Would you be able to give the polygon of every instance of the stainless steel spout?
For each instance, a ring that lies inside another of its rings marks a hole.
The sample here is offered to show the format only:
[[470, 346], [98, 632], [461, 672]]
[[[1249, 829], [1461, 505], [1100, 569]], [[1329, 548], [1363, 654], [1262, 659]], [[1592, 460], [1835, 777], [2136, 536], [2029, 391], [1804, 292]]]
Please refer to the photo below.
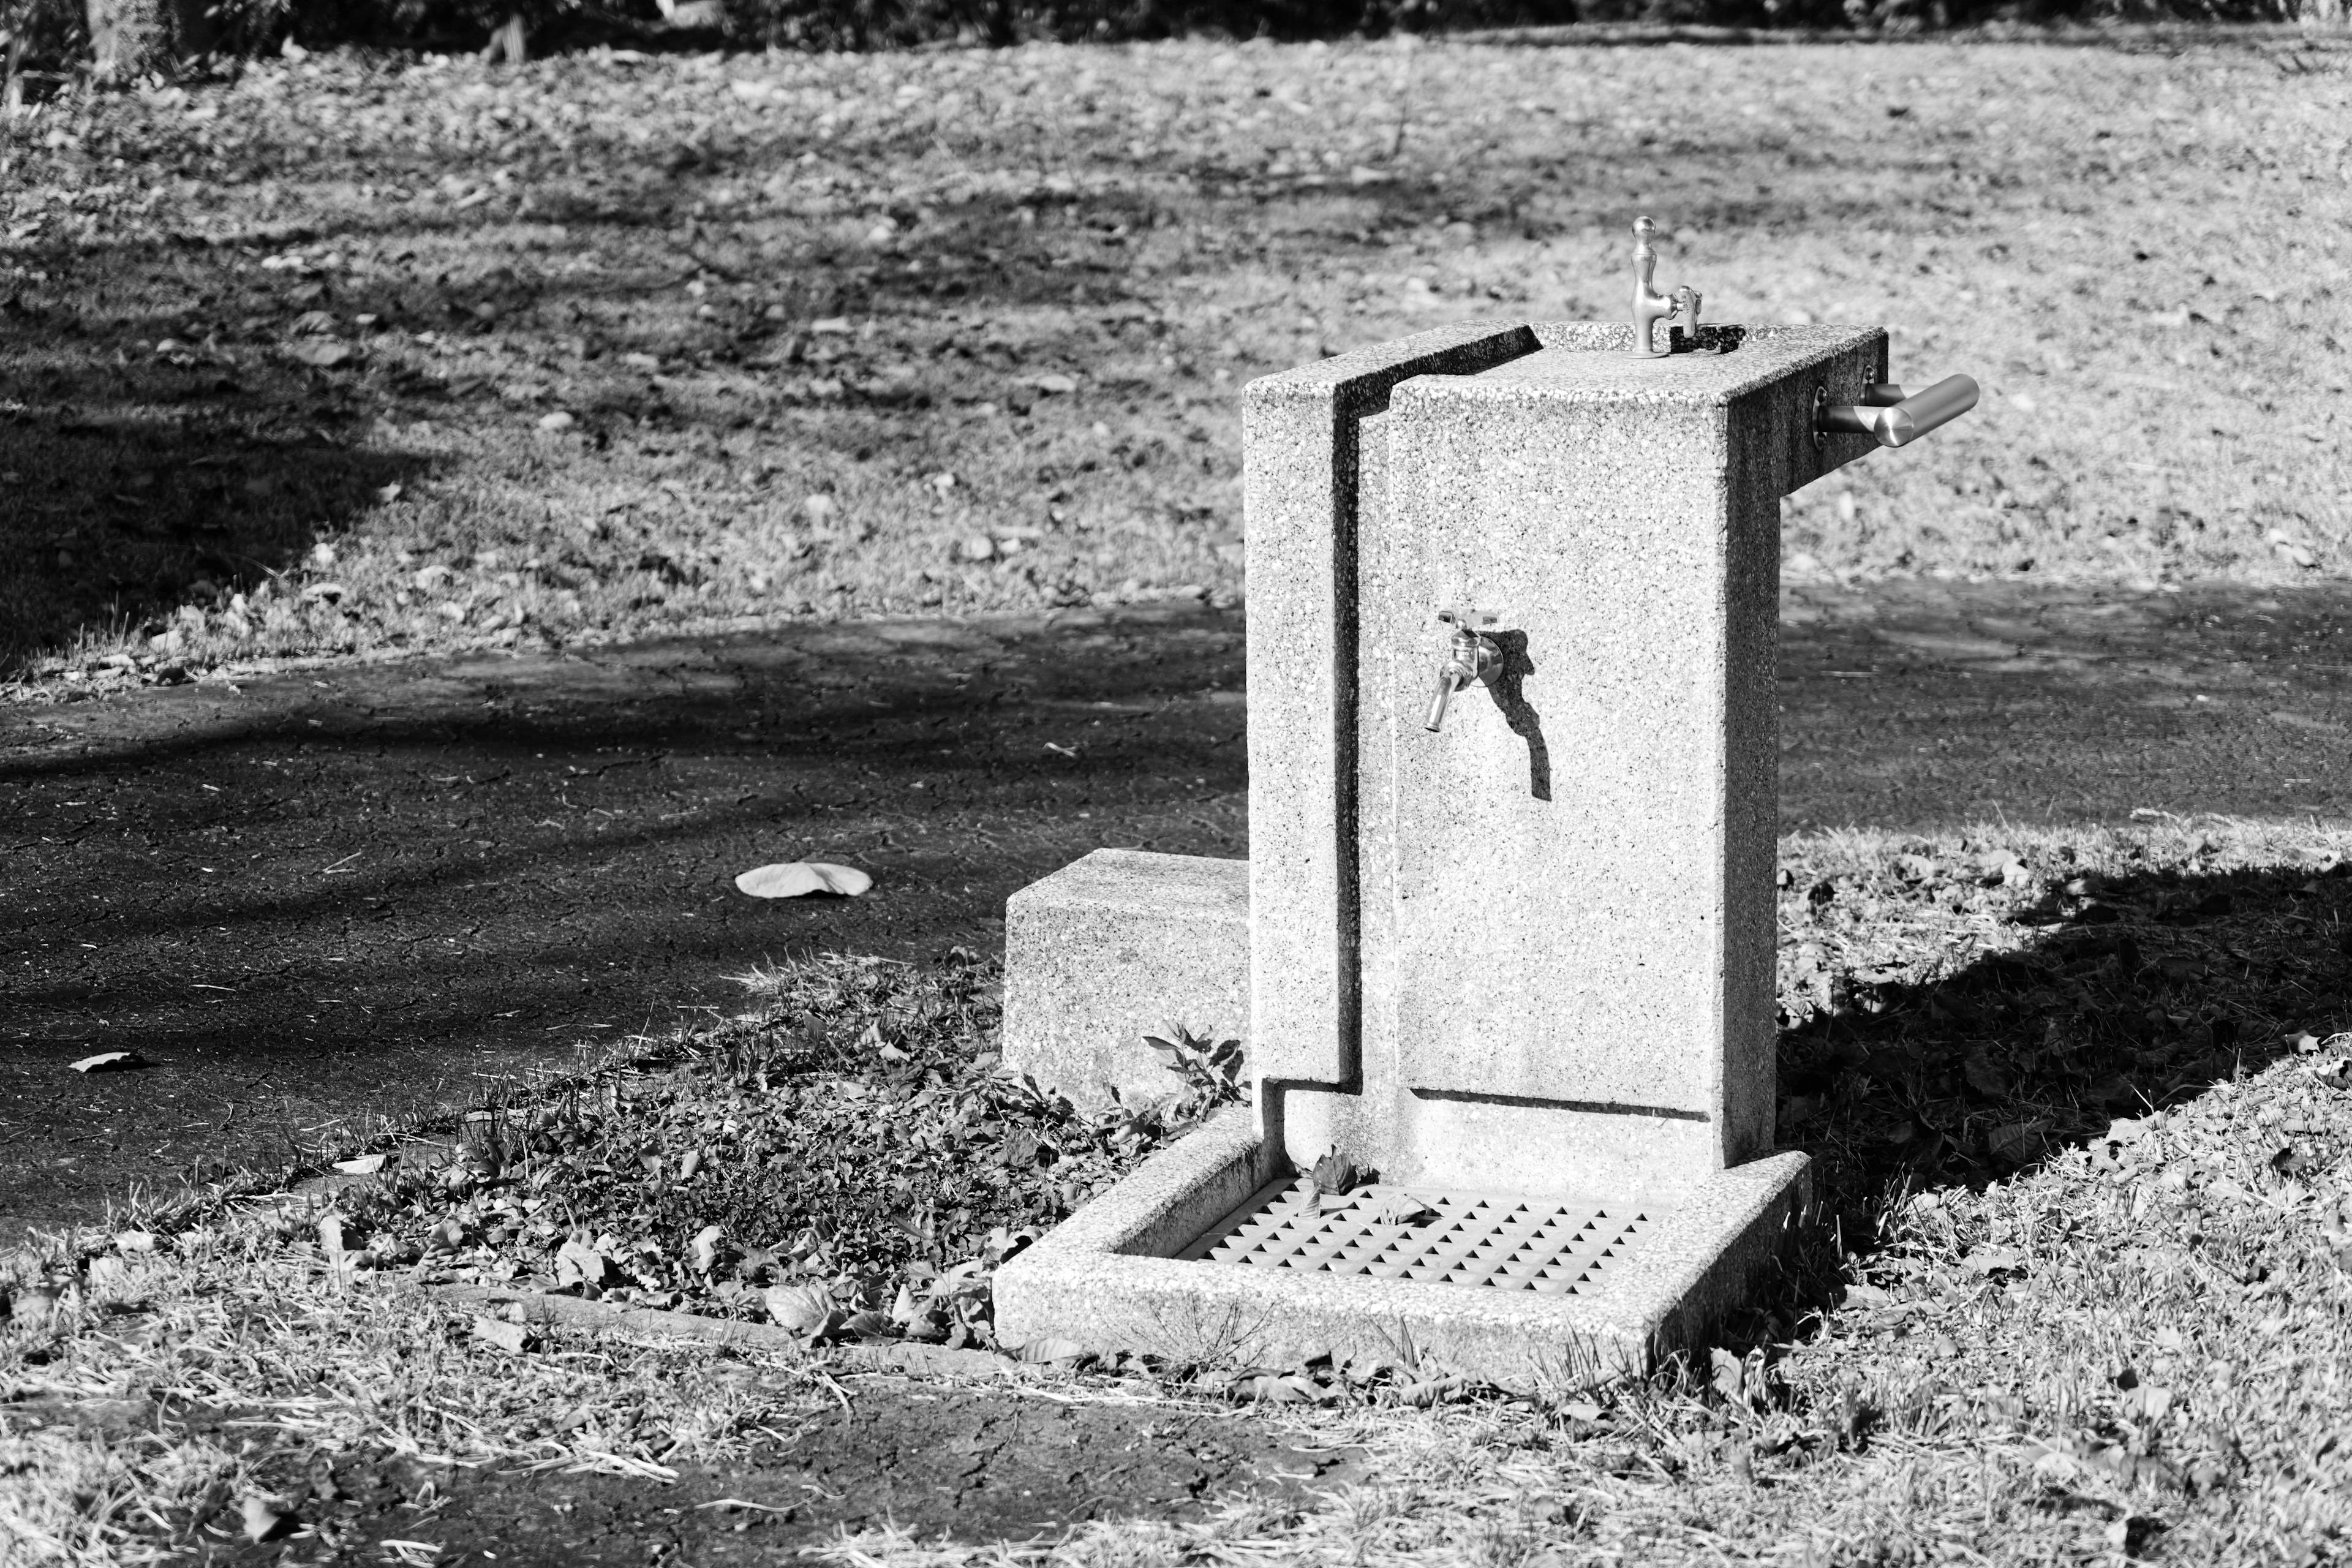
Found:
[[1815, 444], [1834, 433], [1868, 435], [1886, 447], [1901, 447], [1975, 407], [1980, 393], [1977, 383], [1965, 374], [1954, 374], [1906, 396], [1903, 387], [1890, 384], [1873, 384], [1865, 389], [1863, 405], [1831, 405], [1825, 387], [1816, 391]]
[[[1474, 630], [1465, 620], [1457, 621], [1449, 647], [1448, 658], [1437, 674], [1436, 686], [1424, 726], [1431, 732], [1440, 731], [1453, 694], [1469, 685], [1491, 683], [1501, 668], [1502, 647], [1493, 639]], [[1456, 620], [1450, 612], [1440, 618]]]

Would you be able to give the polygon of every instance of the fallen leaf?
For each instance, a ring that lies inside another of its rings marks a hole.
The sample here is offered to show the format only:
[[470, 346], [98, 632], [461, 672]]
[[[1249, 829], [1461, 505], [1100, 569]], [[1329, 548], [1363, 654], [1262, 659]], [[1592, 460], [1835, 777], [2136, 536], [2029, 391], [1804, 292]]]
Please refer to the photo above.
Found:
[[248, 1496], [239, 1500], [244, 1531], [250, 1542], [259, 1543], [275, 1539], [288, 1531], [297, 1521], [297, 1515], [275, 1500], [256, 1496]]
[[611, 1270], [611, 1261], [588, 1243], [576, 1237], [567, 1241], [559, 1248], [556, 1258], [556, 1271], [559, 1287], [580, 1283], [602, 1288]]
[[865, 1339], [894, 1337], [895, 1325], [886, 1313], [869, 1310], [850, 1315], [840, 1326], [840, 1331], [845, 1335]]
[[378, 1152], [333, 1163], [331, 1169], [341, 1173], [355, 1175], [375, 1174], [384, 1167], [387, 1155]]
[[1964, 1267], [1983, 1278], [2000, 1272], [2022, 1272], [2025, 1265], [2021, 1255], [2011, 1248], [1996, 1247], [1981, 1247], [1973, 1250], [1962, 1260]]
[[1992, 1157], [2021, 1165], [2038, 1156], [2043, 1146], [2046, 1122], [2038, 1121], [2010, 1123], [1994, 1128], [1986, 1137], [1986, 1150]]
[[471, 1331], [474, 1337], [510, 1354], [524, 1354], [530, 1346], [530, 1334], [524, 1325], [478, 1315], [472, 1321]]
[[1019, 1348], [1015, 1354], [1021, 1362], [1034, 1364], [1077, 1362], [1087, 1353], [1083, 1346], [1074, 1340], [1062, 1337], [1049, 1336], [1032, 1341]]
[[749, 896], [764, 899], [797, 898], [816, 892], [852, 898], [865, 893], [873, 883], [869, 875], [856, 868], [818, 862], [793, 862], [766, 865], [739, 875], [734, 880], [738, 889]]
[[715, 1224], [705, 1226], [691, 1238], [690, 1247], [693, 1264], [698, 1272], [708, 1273], [715, 1267], [719, 1247], [725, 1236], [724, 1227]]
[[2007, 1095], [2010, 1086], [2007, 1075], [1987, 1052], [1979, 1050], [1969, 1054], [1963, 1064], [1963, 1075], [1969, 1087], [1989, 1099], [2000, 1100]]
[[70, 1064], [71, 1070], [80, 1073], [127, 1071], [150, 1065], [133, 1050], [123, 1050], [103, 1053], [79, 1059]]
[[359, 351], [346, 343], [330, 339], [312, 339], [286, 346], [285, 353], [288, 357], [315, 368], [332, 368], [348, 363], [359, 357]]
[[828, 1292], [819, 1286], [779, 1284], [768, 1287], [762, 1293], [762, 1300], [772, 1322], [792, 1332], [805, 1333], [821, 1327], [831, 1316], [835, 1305]]
[[1356, 1166], [1335, 1148], [1316, 1162], [1312, 1171], [1314, 1188], [1318, 1194], [1344, 1194], [1356, 1185], [1360, 1178]]
[[1436, 1212], [1407, 1192], [1397, 1190], [1386, 1193], [1375, 1211], [1375, 1217], [1381, 1222], [1407, 1227], [1429, 1223], [1439, 1217]]
[[60, 1300], [59, 1293], [54, 1289], [37, 1286], [16, 1293], [11, 1301], [10, 1313], [12, 1321], [20, 1328], [36, 1328], [44, 1325], [57, 1310]]

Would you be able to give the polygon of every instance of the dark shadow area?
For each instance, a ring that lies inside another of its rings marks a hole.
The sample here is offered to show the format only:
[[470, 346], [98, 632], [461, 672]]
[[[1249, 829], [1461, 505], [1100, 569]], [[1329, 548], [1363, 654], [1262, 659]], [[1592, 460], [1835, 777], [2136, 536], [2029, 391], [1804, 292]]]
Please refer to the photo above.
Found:
[[[2101, 1138], [2116, 1118], [2139, 1118], [2273, 1064], [2303, 1031], [2322, 1037], [2352, 1025], [2352, 865], [2190, 874], [2167, 869], [2108, 879], [2076, 874], [2062, 854], [2036, 870], [2078, 891], [2053, 891], [2019, 917], [2029, 931], [2021, 949], [1961, 963], [1927, 980], [1906, 980], [1875, 972], [1801, 974], [1783, 1005], [1805, 1016], [1780, 1036], [1780, 1145], [1802, 1148], [1817, 1159], [1817, 1192], [1851, 1246], [1865, 1251], [1883, 1200], [1903, 1188], [1980, 1187], [2037, 1164], [2055, 1152]], [[2277, 1146], [2295, 1145], [2310, 1176], [2324, 1174], [2347, 1151], [2341, 1128], [2316, 1142], [2294, 1127], [2276, 1131]], [[1962, 891], [1969, 880], [1937, 878], [1921, 892]], [[1847, 894], [1826, 883], [1807, 895], [1824, 903]]]
[[1552, 797], [1550, 757], [1538, 714], [1526, 698], [1524, 685], [1537, 668], [1528, 655], [1527, 634], [1515, 630], [1486, 633], [1502, 650], [1502, 660], [1487, 690], [1512, 731], [1526, 741], [1528, 752], [1529, 793], [1534, 798], [1549, 802]]
[[[415, 484], [431, 467], [424, 456], [355, 443], [365, 413], [346, 386], [324, 373], [256, 358], [231, 373], [202, 363], [170, 338], [176, 323], [129, 321], [89, 333], [65, 307], [29, 305], [0, 299], [12, 364], [6, 401], [0, 401], [0, 675], [2, 679], [81, 631], [163, 633], [183, 604], [217, 610], [300, 561], [321, 535], [331, 535], [375, 503], [386, 486]], [[145, 351], [116, 366], [102, 363], [128, 346]]]
[[[0, 815], [9, 823], [9, 897], [0, 910], [0, 1214], [11, 1225], [94, 1215], [105, 1193], [187, 1170], [275, 1163], [342, 1125], [474, 1097], [501, 1079], [578, 1060], [576, 1051], [738, 1003], [730, 974], [820, 948], [926, 961], [956, 945], [995, 949], [1007, 893], [1103, 844], [1233, 857], [1244, 853], [1238, 616], [1142, 612], [1017, 623], [808, 627], [773, 637], [608, 650], [601, 663], [550, 657], [305, 672], [236, 693], [209, 686], [152, 692], [84, 744], [26, 731], [99, 716], [95, 703], [13, 721], [0, 767]], [[867, 868], [877, 886], [858, 900], [761, 901], [736, 892], [733, 876], [761, 863], [826, 858]], [[155, 1065], [135, 1074], [78, 1076], [71, 1060], [131, 1048]]]

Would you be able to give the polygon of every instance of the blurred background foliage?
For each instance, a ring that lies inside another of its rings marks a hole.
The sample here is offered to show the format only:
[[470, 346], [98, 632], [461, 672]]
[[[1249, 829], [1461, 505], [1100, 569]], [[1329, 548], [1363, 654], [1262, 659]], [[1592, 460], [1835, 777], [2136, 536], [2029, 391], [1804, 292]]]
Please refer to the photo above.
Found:
[[309, 49], [341, 46], [544, 53], [591, 43], [862, 50], [944, 44], [1009, 45], [1029, 39], [1147, 39], [1186, 34], [1288, 39], [1610, 23], [1901, 34], [2003, 24], [2028, 26], [2091, 22], [2343, 23], [2348, 0], [0, 0], [0, 59], [37, 82], [89, 74], [114, 78], [199, 71], [293, 41]]

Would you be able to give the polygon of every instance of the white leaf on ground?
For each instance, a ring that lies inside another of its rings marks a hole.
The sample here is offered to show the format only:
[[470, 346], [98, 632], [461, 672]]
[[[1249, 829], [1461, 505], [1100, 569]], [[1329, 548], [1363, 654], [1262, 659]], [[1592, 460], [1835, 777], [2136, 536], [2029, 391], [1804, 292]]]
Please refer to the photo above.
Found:
[[559, 1288], [581, 1282], [602, 1287], [610, 1268], [610, 1261], [588, 1243], [575, 1238], [565, 1242], [557, 1253], [556, 1268]]
[[339, 1173], [355, 1175], [373, 1174], [382, 1170], [386, 1161], [386, 1155], [380, 1152], [333, 1163], [332, 1169]]
[[35, 1328], [46, 1324], [58, 1305], [59, 1296], [57, 1290], [45, 1287], [37, 1287], [16, 1293], [10, 1303], [11, 1321], [19, 1328]]
[[134, 1051], [125, 1050], [103, 1053], [79, 1059], [70, 1064], [72, 1070], [80, 1073], [129, 1070], [149, 1064]]
[[524, 1325], [478, 1315], [473, 1319], [471, 1331], [474, 1337], [510, 1354], [526, 1353], [530, 1344], [530, 1332]]
[[824, 1323], [832, 1313], [834, 1304], [830, 1296], [822, 1287], [780, 1284], [769, 1287], [762, 1292], [762, 1300], [772, 1321], [789, 1331], [798, 1333], [810, 1331]]
[[1970, 1271], [1984, 1277], [2000, 1271], [2021, 1271], [2025, 1262], [2019, 1253], [2011, 1248], [1997, 1247], [1979, 1247], [1972, 1251], [1961, 1261]]
[[724, 1228], [717, 1224], [704, 1226], [696, 1234], [690, 1243], [693, 1266], [698, 1272], [707, 1273], [715, 1266], [719, 1247], [724, 1237]]
[[766, 865], [739, 875], [734, 881], [739, 890], [751, 897], [765, 899], [796, 898], [817, 892], [854, 898], [866, 892], [873, 883], [869, 875], [856, 868], [819, 862], [793, 862]]
[[348, 363], [358, 357], [358, 351], [348, 344], [330, 339], [313, 339], [289, 345], [284, 352], [289, 357], [315, 368], [331, 368]]
[[250, 1542], [259, 1543], [274, 1539], [287, 1531], [295, 1521], [295, 1515], [276, 1500], [257, 1496], [248, 1496], [240, 1500], [240, 1509], [244, 1531]]

